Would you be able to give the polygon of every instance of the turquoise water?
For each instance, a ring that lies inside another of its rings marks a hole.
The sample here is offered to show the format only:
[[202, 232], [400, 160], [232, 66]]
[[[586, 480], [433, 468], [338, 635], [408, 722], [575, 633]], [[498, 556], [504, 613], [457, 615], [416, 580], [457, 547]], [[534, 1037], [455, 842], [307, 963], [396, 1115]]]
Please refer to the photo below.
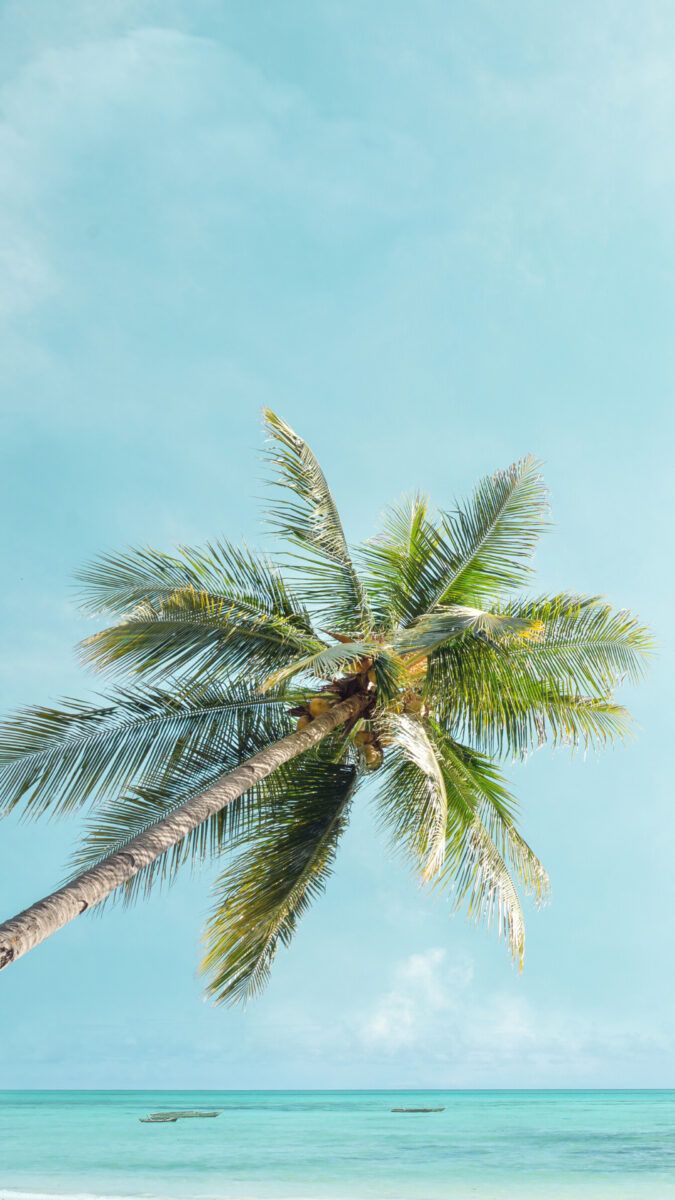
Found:
[[[325, 1197], [331, 1200], [489, 1200], [599, 1198], [675, 1200], [675, 1092], [585, 1092], [465, 1092], [48, 1092], [0, 1093], [0, 1200], [16, 1200], [18, 1196], [151, 1197], [160, 1200], [306, 1200]], [[141, 1124], [139, 1118], [151, 1110], [222, 1107], [219, 1118], [162, 1125]], [[391, 1113], [392, 1106], [444, 1105], [444, 1112], [420, 1115]]]

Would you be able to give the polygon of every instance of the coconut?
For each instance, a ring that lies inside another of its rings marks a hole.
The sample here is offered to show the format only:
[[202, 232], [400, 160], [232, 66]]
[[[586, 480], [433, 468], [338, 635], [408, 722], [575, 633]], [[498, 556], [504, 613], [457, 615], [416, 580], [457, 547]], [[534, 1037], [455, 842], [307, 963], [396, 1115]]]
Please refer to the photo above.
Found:
[[366, 730], [360, 730], [355, 736], [355, 743], [361, 746], [365, 746], [371, 743], [375, 740], [374, 734], [370, 731]]
[[372, 744], [368, 744], [363, 747], [363, 755], [366, 763], [370, 770], [375, 770], [382, 764], [383, 758], [383, 751]]
[[310, 724], [312, 719], [309, 714], [306, 713], [298, 718], [296, 726], [297, 731], [300, 731], [306, 728]]
[[405, 711], [411, 713], [420, 713], [423, 706], [422, 697], [415, 693], [412, 693], [405, 698], [404, 707]]
[[311, 717], [316, 718], [328, 712], [332, 706], [331, 700], [325, 697], [317, 696], [311, 699], [308, 706]]

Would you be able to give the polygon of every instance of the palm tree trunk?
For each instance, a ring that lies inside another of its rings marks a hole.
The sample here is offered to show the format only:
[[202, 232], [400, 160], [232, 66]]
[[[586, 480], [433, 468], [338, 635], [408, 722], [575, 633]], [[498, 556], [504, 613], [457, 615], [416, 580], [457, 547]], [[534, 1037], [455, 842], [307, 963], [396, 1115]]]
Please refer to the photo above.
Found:
[[282, 765], [316, 745], [339, 726], [358, 716], [372, 699], [360, 692], [339, 703], [304, 729], [291, 734], [252, 756], [200, 795], [188, 801], [147, 830], [131, 839], [125, 848], [112, 854], [96, 866], [85, 871], [67, 884], [0, 925], [0, 970], [19, 958], [84, 911], [96, 905], [120, 885], [126, 882], [214, 814], [239, 797]]

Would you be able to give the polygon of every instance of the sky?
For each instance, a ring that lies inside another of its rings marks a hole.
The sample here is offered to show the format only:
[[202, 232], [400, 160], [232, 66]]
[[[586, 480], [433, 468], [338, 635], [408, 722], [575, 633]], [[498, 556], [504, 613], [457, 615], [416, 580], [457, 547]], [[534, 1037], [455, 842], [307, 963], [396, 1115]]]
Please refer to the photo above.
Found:
[[[522, 827], [552, 875], [552, 902], [540, 912], [527, 907], [527, 967], [519, 976], [494, 934], [477, 930], [391, 856], [364, 794], [326, 893], [277, 960], [268, 992], [244, 1011], [211, 1007], [195, 974], [213, 871], [201, 870], [140, 907], [81, 918], [0, 976], [0, 1087], [675, 1087], [675, 992], [672, 766], [673, 417], [675, 282], [675, 10], [669, 2], [493, 0], [299, 0], [250, 4], [212, 0], [4, 0], [0, 5], [0, 240], [1, 472], [0, 709], [96, 693], [105, 683], [80, 668], [73, 646], [93, 627], [78, 611], [72, 573], [96, 554], [134, 545], [198, 544], [218, 536], [269, 546], [262, 524], [261, 406], [270, 405], [299, 430], [319, 455], [355, 541], [373, 533], [386, 502], [419, 487], [447, 508], [483, 475], [531, 452], [543, 459], [554, 521], [537, 554], [536, 590], [582, 590], [635, 610], [654, 630], [659, 651], [642, 687], [621, 690], [635, 717], [635, 738], [602, 756], [542, 751], [507, 772], [522, 803]], [[0, 827], [0, 910], [9, 916], [58, 885], [79, 827], [77, 819], [28, 825], [11, 817]]]

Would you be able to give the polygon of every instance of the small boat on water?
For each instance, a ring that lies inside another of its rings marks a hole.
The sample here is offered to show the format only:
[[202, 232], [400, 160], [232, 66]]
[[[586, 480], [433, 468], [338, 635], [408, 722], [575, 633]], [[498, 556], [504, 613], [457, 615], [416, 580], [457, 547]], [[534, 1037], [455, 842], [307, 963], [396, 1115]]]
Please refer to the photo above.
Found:
[[139, 1118], [142, 1123], [164, 1123], [175, 1122], [180, 1119], [209, 1118], [214, 1118], [220, 1115], [223, 1110], [181, 1110], [175, 1111], [152, 1113], [143, 1118]]
[[389, 1110], [394, 1113], [432, 1113], [445, 1111], [445, 1107], [397, 1107]]

